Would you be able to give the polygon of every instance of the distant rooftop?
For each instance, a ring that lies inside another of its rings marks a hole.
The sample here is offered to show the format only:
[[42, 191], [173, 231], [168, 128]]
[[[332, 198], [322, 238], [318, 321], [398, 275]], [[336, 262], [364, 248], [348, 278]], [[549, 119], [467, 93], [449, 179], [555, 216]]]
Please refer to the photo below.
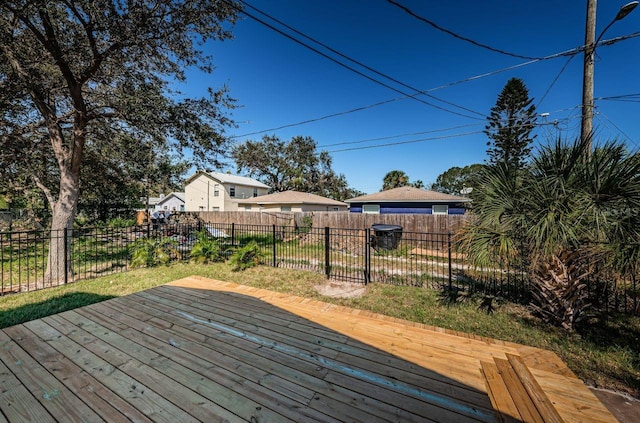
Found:
[[237, 200], [239, 204], [308, 204], [334, 206], [346, 206], [346, 203], [321, 196], [314, 194], [290, 190], [241, 200]]
[[365, 195], [345, 200], [346, 203], [375, 202], [455, 202], [466, 203], [472, 201], [468, 198], [433, 191], [425, 190], [413, 187], [406, 186], [378, 192], [373, 194]]
[[202, 174], [206, 175], [224, 184], [229, 184], [247, 186], [255, 187], [260, 188], [270, 188], [269, 186], [259, 181], [249, 177], [242, 176], [221, 172], [210, 172], [198, 171], [193, 175], [186, 179], [186, 185], [198, 176]]

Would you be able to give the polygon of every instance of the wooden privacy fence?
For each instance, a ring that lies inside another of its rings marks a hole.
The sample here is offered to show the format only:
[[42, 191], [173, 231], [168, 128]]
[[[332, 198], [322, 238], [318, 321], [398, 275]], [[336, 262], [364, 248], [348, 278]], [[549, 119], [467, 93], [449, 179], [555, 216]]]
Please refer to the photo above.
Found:
[[327, 227], [334, 229], [352, 229], [363, 230], [371, 227], [375, 224], [388, 224], [402, 226], [403, 230], [407, 232], [438, 233], [454, 233], [471, 219], [471, 215], [451, 215], [385, 214], [378, 215], [372, 214], [362, 214], [346, 212], [253, 212], [240, 211], [236, 212], [231, 211], [217, 212], [186, 212], [195, 216], [205, 223], [248, 225], [267, 225], [322, 228]]

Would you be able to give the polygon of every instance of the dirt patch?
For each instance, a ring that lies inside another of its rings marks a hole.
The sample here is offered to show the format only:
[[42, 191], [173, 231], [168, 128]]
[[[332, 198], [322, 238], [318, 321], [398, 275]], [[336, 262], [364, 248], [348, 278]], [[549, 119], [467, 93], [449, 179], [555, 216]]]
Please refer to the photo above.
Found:
[[329, 281], [325, 284], [315, 286], [316, 291], [321, 295], [329, 297], [340, 298], [353, 298], [362, 296], [366, 291], [366, 286], [358, 283], [351, 283], [339, 281]]
[[640, 421], [640, 400], [631, 397], [627, 395], [612, 391], [590, 387], [590, 389], [615, 417], [620, 423], [636, 423]]

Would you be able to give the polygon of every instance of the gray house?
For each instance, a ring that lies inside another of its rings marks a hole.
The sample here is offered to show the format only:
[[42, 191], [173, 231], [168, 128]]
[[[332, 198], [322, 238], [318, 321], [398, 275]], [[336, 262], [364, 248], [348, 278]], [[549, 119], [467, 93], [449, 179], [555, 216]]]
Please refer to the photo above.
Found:
[[431, 214], [435, 215], [464, 214], [471, 201], [469, 198], [457, 196], [406, 186], [357, 197], [344, 201], [349, 204], [351, 213], [388, 214]]

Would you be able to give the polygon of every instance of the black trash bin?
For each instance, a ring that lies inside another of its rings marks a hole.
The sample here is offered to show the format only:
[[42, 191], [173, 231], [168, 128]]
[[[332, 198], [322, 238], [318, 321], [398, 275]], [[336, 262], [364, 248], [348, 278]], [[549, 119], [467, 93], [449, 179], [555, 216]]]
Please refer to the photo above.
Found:
[[373, 247], [386, 250], [392, 250], [397, 248], [402, 235], [403, 226], [384, 224], [375, 224], [371, 226], [374, 232], [373, 243]]

